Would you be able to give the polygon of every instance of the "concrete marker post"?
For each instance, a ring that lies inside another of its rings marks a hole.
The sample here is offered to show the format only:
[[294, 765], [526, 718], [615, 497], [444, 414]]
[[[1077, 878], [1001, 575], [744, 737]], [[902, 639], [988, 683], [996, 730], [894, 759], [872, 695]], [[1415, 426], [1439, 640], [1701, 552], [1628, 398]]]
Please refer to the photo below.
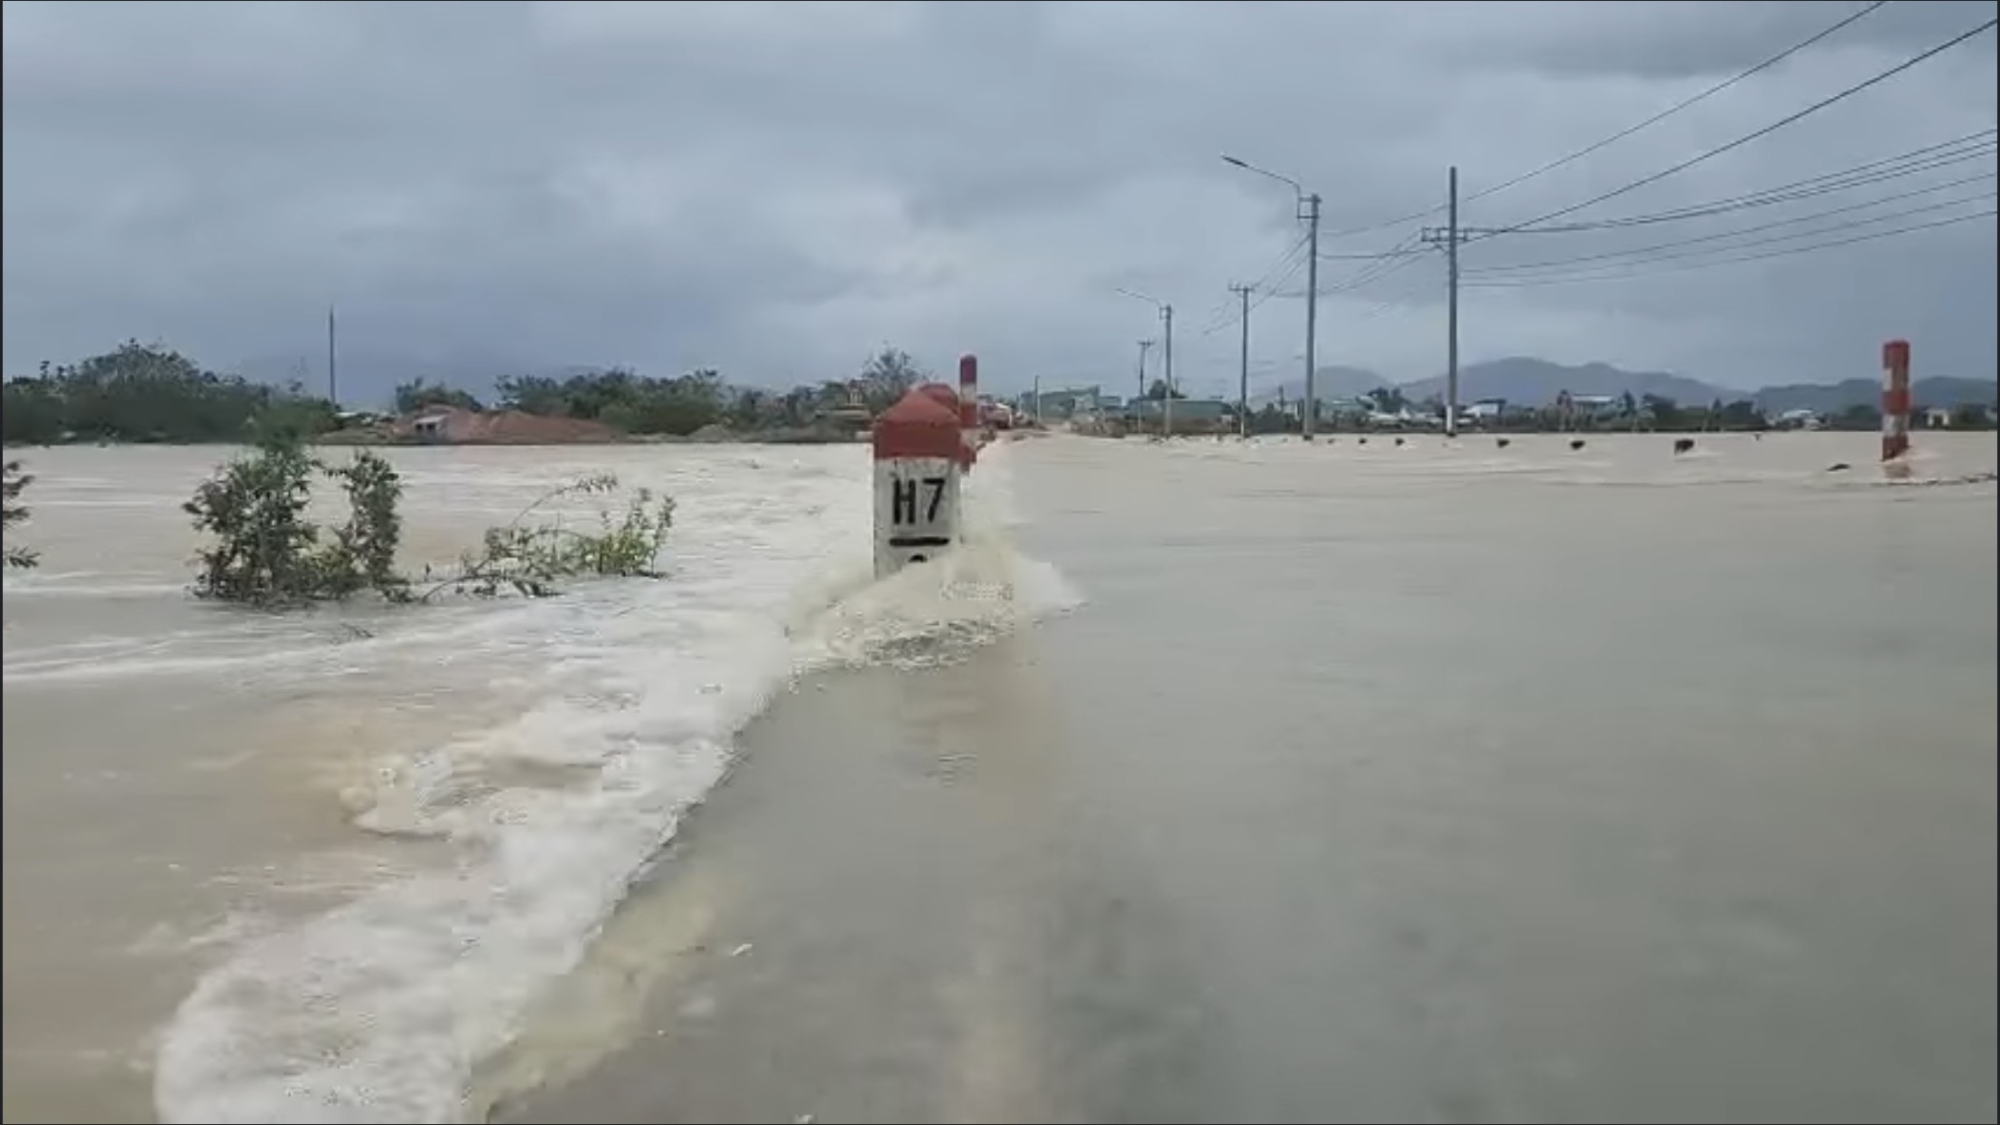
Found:
[[874, 504], [874, 563], [877, 579], [886, 577], [913, 563], [930, 561], [960, 541], [961, 469], [968, 455], [958, 413], [940, 402], [934, 390], [922, 386], [910, 392], [876, 418], [872, 436]]
[[960, 425], [967, 454], [963, 467], [965, 472], [970, 472], [976, 459], [982, 423], [977, 384], [977, 361], [975, 355], [965, 354], [959, 359], [958, 382], [958, 408]]
[[1898, 461], [1908, 453], [1911, 403], [1909, 374], [1911, 349], [1908, 341], [1899, 339], [1886, 342], [1882, 349], [1884, 376], [1881, 406], [1881, 459], [1885, 464]]

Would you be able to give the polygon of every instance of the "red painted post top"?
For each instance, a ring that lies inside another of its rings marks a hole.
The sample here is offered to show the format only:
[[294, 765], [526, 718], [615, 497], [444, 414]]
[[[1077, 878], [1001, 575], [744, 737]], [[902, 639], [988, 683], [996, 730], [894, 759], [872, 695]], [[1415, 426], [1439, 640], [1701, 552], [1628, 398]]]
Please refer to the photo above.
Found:
[[875, 419], [872, 435], [873, 458], [877, 460], [916, 458], [940, 458], [963, 462], [964, 450], [957, 415], [953, 409], [940, 403], [922, 387], [909, 392]]
[[[911, 393], [927, 397], [952, 414], [955, 424], [963, 429], [963, 417], [961, 407], [961, 395], [947, 384], [932, 382], [918, 385]], [[961, 439], [961, 451], [955, 455], [962, 468], [971, 468], [977, 453]]]
[[959, 397], [956, 391], [949, 385], [937, 382], [928, 382], [917, 387], [916, 391], [929, 397], [956, 415], [958, 410]]
[[977, 358], [971, 354], [964, 354], [959, 361], [958, 413], [962, 427], [969, 430], [979, 426], [979, 407], [977, 399]]
[[1907, 340], [1896, 339], [1888, 341], [1882, 347], [1882, 363], [1885, 368], [1908, 368], [1910, 361], [1911, 346]]

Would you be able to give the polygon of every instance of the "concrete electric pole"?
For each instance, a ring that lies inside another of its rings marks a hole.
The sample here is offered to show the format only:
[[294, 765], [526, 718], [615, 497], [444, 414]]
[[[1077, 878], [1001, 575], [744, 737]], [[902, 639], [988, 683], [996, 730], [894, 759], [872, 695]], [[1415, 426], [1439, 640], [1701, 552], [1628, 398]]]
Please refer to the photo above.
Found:
[[339, 403], [337, 384], [337, 374], [336, 323], [334, 306], [330, 304], [327, 315], [327, 355], [328, 377], [328, 398], [337, 410]]
[[1312, 193], [1306, 198], [1308, 230], [1308, 266], [1306, 320], [1306, 336], [1304, 353], [1305, 373], [1302, 437], [1304, 441], [1311, 441], [1316, 431], [1318, 399], [1316, 393], [1316, 361], [1315, 357], [1318, 259], [1318, 241], [1322, 200], [1318, 193]]
[[1459, 360], [1458, 321], [1459, 276], [1458, 183], [1456, 165], [1448, 170], [1448, 229], [1447, 252], [1448, 292], [1448, 360], [1445, 429], [1447, 437], [1456, 437], [1459, 400]]
[[1241, 301], [1240, 318], [1239, 403], [1239, 438], [1246, 440], [1249, 435], [1247, 400], [1248, 380], [1250, 296], [1254, 290], [1253, 285], [1230, 285], [1230, 290], [1238, 295]]
[[[1136, 290], [1120, 287], [1115, 291], [1125, 296], [1152, 304], [1158, 310], [1164, 325], [1164, 345], [1163, 354], [1164, 376], [1164, 395], [1162, 401], [1163, 435], [1171, 436], [1171, 405], [1174, 382], [1173, 361], [1173, 309], [1171, 304]], [[1145, 348], [1150, 345], [1150, 341], [1142, 341], [1141, 349], [1142, 374], [1141, 379], [1141, 395], [1142, 401], [1146, 391], [1143, 376], [1143, 360]]]
[[1471, 238], [1495, 236], [1506, 231], [1464, 227], [1459, 221], [1458, 169], [1453, 165], [1448, 171], [1448, 225], [1443, 228], [1425, 228], [1421, 233], [1422, 242], [1432, 245], [1442, 245], [1446, 251], [1448, 296], [1447, 309], [1447, 385], [1445, 431], [1448, 437], [1456, 437], [1459, 411], [1459, 292], [1460, 286], [1459, 247]]
[[1307, 193], [1297, 180], [1224, 153], [1220, 159], [1233, 166], [1284, 183], [1293, 188], [1297, 205], [1296, 217], [1307, 223], [1307, 281], [1304, 402], [1301, 433], [1304, 440], [1311, 441], [1315, 433], [1317, 408], [1316, 381], [1316, 318], [1317, 304], [1318, 246], [1322, 199], [1318, 193]]

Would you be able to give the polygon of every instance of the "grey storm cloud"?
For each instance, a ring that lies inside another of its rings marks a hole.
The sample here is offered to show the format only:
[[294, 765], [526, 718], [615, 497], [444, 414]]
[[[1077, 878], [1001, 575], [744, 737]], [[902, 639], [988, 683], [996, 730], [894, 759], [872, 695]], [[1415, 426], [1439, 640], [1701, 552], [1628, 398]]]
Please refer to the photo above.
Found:
[[[1500, 228], [1604, 193], [1760, 127], [1995, 16], [1993, 2], [1894, 2], [1786, 61], [1602, 150], [1491, 194], [1477, 194], [1639, 122], [1863, 7], [1856, 3], [696, 3], [34, 3], [4, 5], [4, 362], [8, 374], [101, 351], [126, 336], [163, 340], [218, 368], [317, 370], [326, 304], [340, 306], [343, 350], [378, 357], [376, 382], [457, 356], [514, 369], [621, 362], [659, 373], [706, 365], [753, 384], [842, 376], [885, 341], [940, 369], [975, 350], [990, 385], [1129, 379], [1137, 337], [1159, 333], [1153, 311], [1115, 292], [1123, 285], [1175, 302], [1177, 367], [1194, 390], [1233, 384], [1236, 344], [1226, 284], [1261, 279], [1275, 292], [1251, 314], [1258, 380], [1296, 379], [1303, 338], [1303, 273], [1282, 267], [1299, 235], [1289, 188], [1223, 165], [1225, 150], [1295, 178], [1326, 198], [1319, 359], [1413, 380], [1442, 368], [1444, 279], [1439, 254], [1340, 258], [1408, 249], [1460, 166], [1467, 223]], [[1493, 281], [1564, 274], [1511, 268], [1687, 239], [1960, 179], [1970, 182], [1880, 209], [1945, 204], [1899, 225], [1992, 209], [1992, 150], [1978, 160], [1784, 207], [1626, 231], [1508, 236], [1467, 245], [1462, 347], [1467, 361], [1511, 355], [1670, 370], [1738, 386], [1870, 375], [1881, 338], [1912, 337], [1920, 373], [1991, 377], [1995, 367], [1993, 220], [1746, 263], [1659, 259], [1586, 283], [1498, 286]], [[1995, 47], [1991, 31], [1793, 126], [1571, 217], [1578, 221], [1659, 212], [1837, 171], [1995, 126]]]

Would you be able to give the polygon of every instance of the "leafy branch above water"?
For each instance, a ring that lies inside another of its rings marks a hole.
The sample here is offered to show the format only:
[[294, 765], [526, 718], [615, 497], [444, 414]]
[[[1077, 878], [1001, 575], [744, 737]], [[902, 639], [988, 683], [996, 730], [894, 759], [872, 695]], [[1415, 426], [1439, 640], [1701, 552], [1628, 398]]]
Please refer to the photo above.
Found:
[[[19, 502], [20, 494], [35, 477], [22, 473], [21, 461], [7, 461], [4, 466], [4, 475], [0, 475], [0, 527], [9, 528], [26, 521], [30, 511]], [[9, 568], [31, 568], [38, 565], [38, 556], [33, 552], [15, 544], [5, 544], [4, 549], [5, 566]]]
[[[465, 554], [454, 574], [419, 596], [394, 565], [403, 527], [399, 509], [404, 484], [391, 463], [365, 450], [345, 466], [330, 466], [311, 456], [295, 437], [280, 436], [221, 468], [183, 507], [213, 542], [199, 552], [195, 594], [204, 598], [269, 607], [283, 607], [372, 593], [395, 602], [430, 599], [446, 590], [491, 597], [509, 589], [528, 596], [551, 596], [563, 579], [612, 576], [659, 577], [653, 567], [671, 520], [672, 500], [639, 489], [620, 523], [602, 512], [595, 533], [529, 520], [554, 499], [615, 490], [618, 481], [612, 476], [591, 477], [551, 491], [503, 527], [487, 529], [481, 549]], [[338, 480], [349, 504], [347, 521], [327, 533], [307, 516], [315, 476]]]
[[437, 584], [423, 596], [427, 599], [446, 589], [492, 597], [506, 588], [535, 598], [554, 594], [558, 580], [570, 577], [661, 577], [653, 566], [672, 522], [673, 498], [655, 495], [644, 487], [635, 491], [620, 521], [614, 524], [608, 511], [599, 510], [597, 531], [582, 531], [556, 523], [529, 523], [529, 519], [554, 502], [576, 496], [614, 492], [619, 485], [616, 476], [606, 474], [584, 478], [545, 493], [506, 525], [487, 529], [480, 550], [463, 556], [457, 574]]

